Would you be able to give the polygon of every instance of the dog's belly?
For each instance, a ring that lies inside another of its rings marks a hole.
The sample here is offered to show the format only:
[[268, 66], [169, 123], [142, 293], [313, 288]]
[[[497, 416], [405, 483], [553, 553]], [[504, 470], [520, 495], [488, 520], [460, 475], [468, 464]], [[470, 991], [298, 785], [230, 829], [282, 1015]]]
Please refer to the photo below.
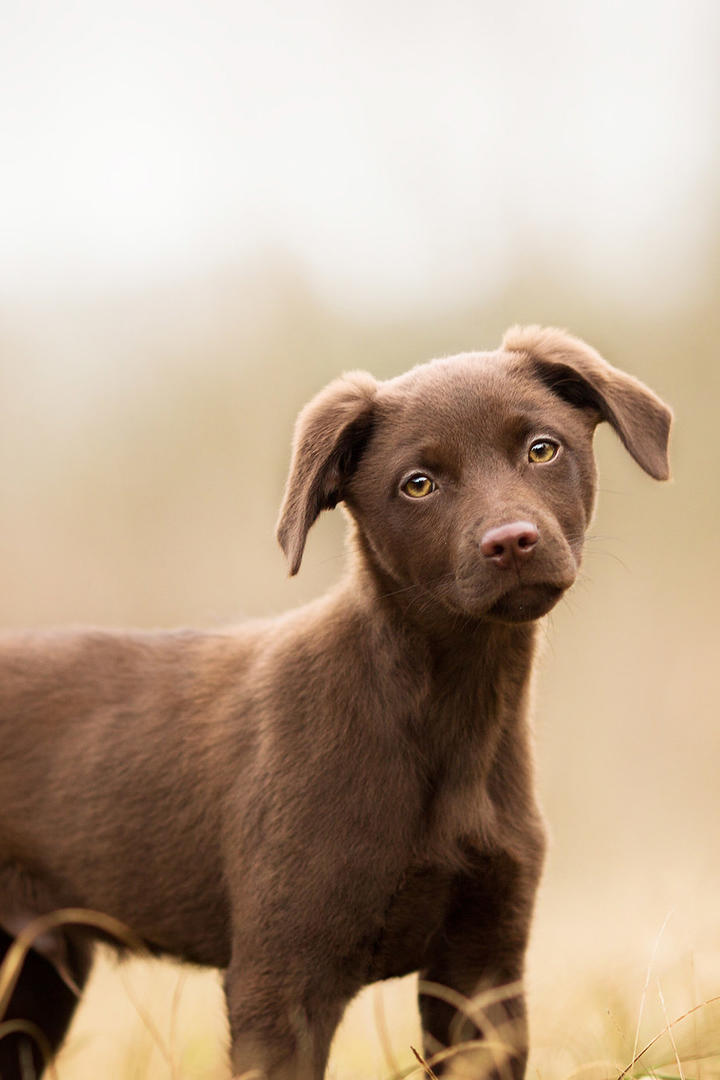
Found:
[[[156, 886], [149, 871], [147, 878], [135, 873], [135, 889], [122, 890], [116, 886], [111, 892], [104, 883], [90, 882], [83, 886], [71, 886], [54, 874], [46, 874], [36, 866], [31, 869], [18, 861], [4, 862], [0, 859], [0, 925], [13, 935], [36, 918], [61, 909], [85, 909], [96, 914], [85, 928], [89, 935], [132, 949], [138, 943], [152, 952], [170, 955], [184, 961], [210, 967], [225, 967], [229, 961], [230, 951], [229, 917], [224, 892], [207, 881], [202, 888], [193, 883], [186, 889], [178, 882], [170, 892]], [[111, 924], [103, 925], [103, 917], [109, 915], [128, 928], [128, 937], [115, 937]]]

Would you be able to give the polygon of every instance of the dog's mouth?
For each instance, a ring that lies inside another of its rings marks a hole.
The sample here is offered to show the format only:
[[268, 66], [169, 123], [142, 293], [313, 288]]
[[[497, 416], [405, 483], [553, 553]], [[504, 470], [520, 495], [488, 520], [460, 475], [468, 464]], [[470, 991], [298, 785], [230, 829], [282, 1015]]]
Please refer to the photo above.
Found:
[[487, 616], [496, 620], [516, 623], [530, 621], [540, 618], [551, 610], [566, 591], [566, 586], [547, 584], [527, 584], [517, 586], [502, 594], [487, 611]]

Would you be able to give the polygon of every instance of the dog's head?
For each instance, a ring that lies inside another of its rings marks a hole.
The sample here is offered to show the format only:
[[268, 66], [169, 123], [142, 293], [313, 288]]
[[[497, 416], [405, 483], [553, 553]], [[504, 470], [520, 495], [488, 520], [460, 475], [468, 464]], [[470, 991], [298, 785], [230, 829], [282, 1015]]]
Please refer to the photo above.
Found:
[[668, 478], [667, 446], [672, 413], [644, 384], [611, 366], [585, 343], [557, 329], [511, 328], [496, 352], [464, 354], [424, 364], [383, 383], [360, 371], [335, 380], [307, 405], [298, 418], [292, 463], [277, 533], [293, 574], [299, 569], [307, 533], [320, 511], [343, 501], [355, 521], [361, 550], [379, 577], [395, 589], [420, 592], [426, 601], [461, 615], [522, 622], [545, 615], [575, 579], [594, 502], [596, 480], [591, 438], [598, 421], [609, 421], [636, 462], [655, 479]]

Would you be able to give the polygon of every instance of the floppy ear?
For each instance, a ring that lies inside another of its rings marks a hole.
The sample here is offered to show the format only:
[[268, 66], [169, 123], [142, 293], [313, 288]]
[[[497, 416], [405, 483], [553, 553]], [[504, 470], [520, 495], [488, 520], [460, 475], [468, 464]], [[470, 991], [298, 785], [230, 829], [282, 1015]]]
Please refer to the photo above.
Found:
[[301, 411], [296, 424], [291, 465], [276, 533], [279, 542], [288, 560], [291, 575], [296, 574], [300, 566], [308, 530], [322, 510], [333, 508], [344, 496], [344, 486], [354, 469], [371, 430], [377, 382], [371, 375], [359, 370], [345, 375], [328, 385]]
[[530, 326], [509, 328], [503, 339], [502, 349], [527, 354], [535, 364], [539, 377], [559, 396], [573, 404], [595, 407], [599, 420], [607, 420], [617, 433], [630, 454], [647, 473], [659, 481], [669, 478], [668, 440], [672, 417], [672, 411], [643, 383], [608, 364], [599, 353], [582, 341], [559, 329]]

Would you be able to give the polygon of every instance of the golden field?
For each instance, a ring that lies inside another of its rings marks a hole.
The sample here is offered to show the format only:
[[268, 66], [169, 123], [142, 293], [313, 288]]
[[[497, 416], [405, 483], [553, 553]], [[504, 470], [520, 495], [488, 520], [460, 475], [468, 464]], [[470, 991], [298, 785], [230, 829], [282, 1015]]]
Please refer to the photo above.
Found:
[[[714, 425], [719, 375], [712, 355], [720, 326], [711, 296], [654, 324], [646, 312], [604, 311], [599, 319], [551, 282], [541, 292], [519, 279], [501, 303], [444, 310], [395, 322], [357, 322], [316, 295], [287, 266], [183, 284], [183, 289], [16, 315], [5, 331], [15, 358], [3, 370], [1, 586], [6, 624], [214, 625], [299, 604], [342, 573], [342, 511], [324, 515], [312, 532], [302, 573], [289, 581], [273, 535], [295, 413], [313, 392], [341, 370], [364, 366], [382, 378], [437, 353], [493, 345], [512, 319], [564, 323], [602, 349], [611, 361], [639, 375], [674, 406], [673, 480], [655, 485], [628, 459], [610, 430], [597, 431], [600, 494], [581, 581], [544, 624], [535, 698], [538, 777], [552, 842], [528, 960], [533, 1050], [530, 1076], [559, 1080], [604, 1061], [617, 1073], [674, 1017], [720, 994], [720, 923], [716, 908], [720, 843], [716, 809], [720, 741], [716, 693], [718, 582], [715, 563], [720, 445]], [[61, 1080], [107, 1075], [122, 1077], [224, 1077], [226, 1036], [218, 979], [159, 963], [116, 965], [102, 960], [57, 1068]], [[409, 1047], [418, 1041], [412, 979], [368, 991], [350, 1010], [334, 1047], [333, 1077], [385, 1077], [414, 1064]], [[720, 1052], [717, 1004], [696, 1011], [677, 1030], [676, 1047], [688, 1075], [713, 1076], [713, 1065], [694, 1061]], [[103, 354], [102, 378], [44, 357], [47, 340], [60, 352], [75, 335]], [[672, 1042], [665, 1036], [641, 1062], [678, 1073]]]

